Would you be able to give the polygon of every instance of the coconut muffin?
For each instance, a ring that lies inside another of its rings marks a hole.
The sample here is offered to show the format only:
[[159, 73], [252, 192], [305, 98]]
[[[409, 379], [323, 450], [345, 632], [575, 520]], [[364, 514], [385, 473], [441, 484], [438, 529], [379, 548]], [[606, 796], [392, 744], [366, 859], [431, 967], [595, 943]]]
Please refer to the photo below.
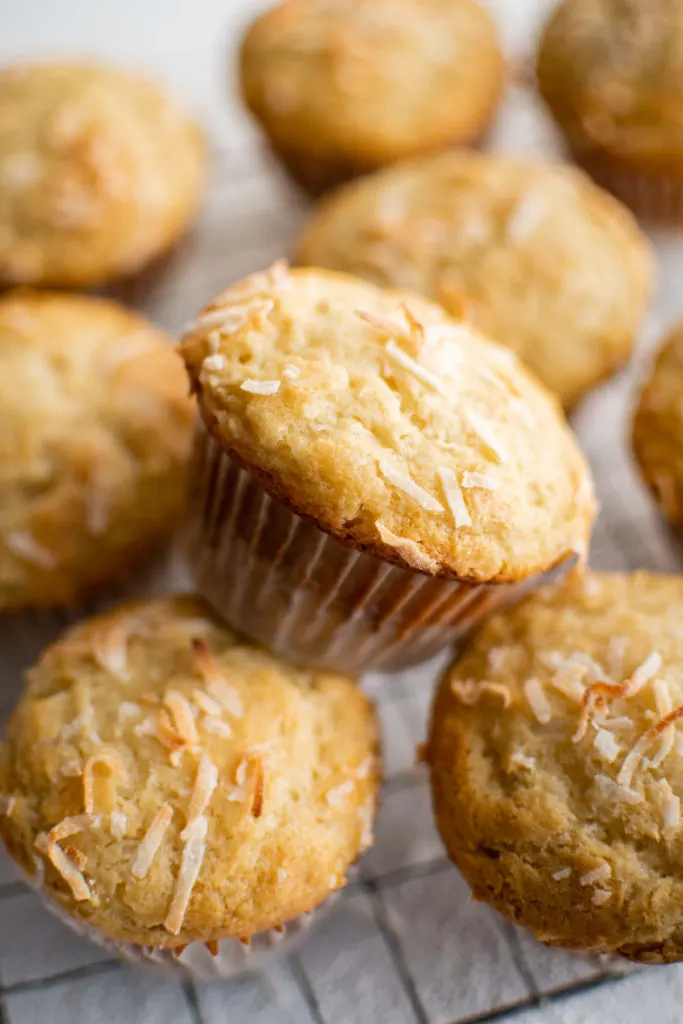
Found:
[[293, 670], [234, 636], [213, 618], [204, 604], [193, 598], [171, 598], [125, 606], [74, 627], [43, 655], [8, 726], [0, 762], [0, 792], [5, 798], [0, 830], [7, 849], [61, 915], [96, 941], [110, 940], [122, 955], [164, 964], [179, 956], [182, 963], [211, 963], [211, 955], [195, 945], [208, 944], [219, 974], [246, 962], [239, 947], [311, 911], [343, 884], [349, 867], [370, 841], [378, 781], [376, 720], [369, 700], [347, 678]]
[[651, 289], [653, 265], [649, 243], [627, 210], [578, 172], [569, 168], [499, 156], [461, 151], [425, 158], [387, 169], [346, 186], [322, 202], [295, 249], [297, 262], [353, 273], [384, 286], [411, 288], [440, 303], [453, 315], [462, 315], [464, 306], [475, 327], [511, 347], [568, 408], [574, 406], [584, 393], [628, 359]]
[[683, 529], [683, 409], [681, 398], [683, 386], [683, 324], [679, 324], [665, 341], [638, 399], [633, 426], [633, 449], [643, 477], [670, 523], [679, 530]]
[[86, 63], [54, 62], [9, 65], [0, 71], [0, 284], [85, 288], [132, 275], [172, 248], [187, 228], [198, 207], [204, 184], [206, 157], [204, 142], [195, 124], [153, 83], [132, 73]]
[[632, 575], [589, 574], [584, 580], [573, 578], [490, 620], [444, 676], [435, 701], [426, 756], [430, 766], [435, 816], [448, 852], [472, 887], [474, 894], [548, 943], [599, 953], [614, 952], [645, 963], [683, 960], [683, 831], [680, 818], [683, 693], [683, 583], [680, 578], [637, 573]]
[[601, 183], [647, 218], [679, 222], [683, 217], [683, 7], [680, 0], [566, 0], [554, 12], [543, 35], [538, 56], [538, 80], [542, 96], [576, 158]]
[[144, 319], [109, 301], [51, 293], [9, 292], [0, 299], [0, 612], [71, 605], [127, 572], [171, 535], [185, 502], [186, 472], [194, 414], [182, 365], [167, 336]]
[[448, 317], [441, 308], [406, 292], [386, 291], [349, 276], [313, 269], [288, 270], [281, 264], [224, 290], [190, 327], [181, 344], [204, 424], [195, 451], [192, 497], [191, 558], [200, 590], [234, 626], [292, 656], [364, 667], [426, 642], [431, 629], [441, 647], [468, 603], [470, 615], [508, 594], [507, 589], [471, 589], [483, 584], [514, 584], [544, 573], [584, 551], [595, 509], [589, 469], [554, 401], [509, 352]]
[[474, 142], [484, 134], [497, 107], [502, 87], [503, 63], [495, 26], [490, 14], [474, 0], [292, 0], [287, 0], [258, 19], [246, 35], [241, 52], [241, 81], [245, 101], [294, 179], [315, 194], [336, 183], [413, 154]]

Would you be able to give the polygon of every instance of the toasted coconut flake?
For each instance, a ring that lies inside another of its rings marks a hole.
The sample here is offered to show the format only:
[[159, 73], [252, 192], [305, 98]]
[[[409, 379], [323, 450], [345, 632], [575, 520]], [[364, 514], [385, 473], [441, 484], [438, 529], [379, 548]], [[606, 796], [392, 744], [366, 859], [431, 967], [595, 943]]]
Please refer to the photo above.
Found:
[[173, 817], [173, 810], [169, 804], [164, 804], [158, 811], [138, 847], [131, 869], [132, 874], [139, 879], [145, 878], [148, 873]]
[[290, 381], [295, 380], [300, 376], [300, 369], [297, 365], [291, 364], [285, 364], [282, 373], [282, 377]]
[[500, 480], [490, 474], [466, 471], [462, 474], [461, 485], [464, 489], [473, 489], [475, 488], [494, 491], [498, 489], [500, 484]]
[[164, 747], [171, 751], [176, 751], [184, 746], [184, 741], [176, 732], [171, 721], [170, 715], [166, 709], [162, 708], [159, 712], [154, 730], [154, 735]]
[[628, 644], [627, 638], [623, 637], [611, 637], [608, 646], [608, 663], [610, 675], [614, 678], [619, 678], [623, 676], [625, 655]]
[[114, 620], [109, 625], [98, 630], [92, 641], [92, 654], [97, 664], [103, 669], [119, 680], [126, 682], [129, 678], [127, 649], [128, 637], [128, 627], [123, 620]]
[[599, 773], [594, 776], [594, 783], [605, 797], [612, 803], [617, 802], [623, 802], [633, 806], [643, 802], [643, 796], [638, 792], [628, 787], [621, 785], [609, 776]]
[[281, 384], [281, 380], [273, 380], [259, 381], [252, 379], [246, 379], [240, 386], [241, 390], [252, 394], [266, 396], [271, 396], [275, 394], [279, 391]]
[[257, 819], [261, 817], [263, 807], [264, 795], [264, 771], [262, 758], [252, 754], [249, 759], [251, 765], [254, 784], [251, 812], [253, 817]]
[[582, 875], [579, 879], [579, 885], [584, 886], [592, 885], [606, 881], [612, 876], [612, 870], [611, 865], [604, 860], [600, 865]]
[[596, 889], [591, 896], [591, 900], [594, 905], [600, 906], [607, 902], [613, 895], [612, 890], [602, 889]]
[[81, 872], [86, 868], [88, 861], [88, 857], [74, 846], [68, 845], [63, 849], [69, 858]]
[[437, 392], [443, 395], [447, 395], [447, 391], [439, 378], [430, 371], [421, 365], [401, 349], [394, 340], [389, 340], [386, 344], [385, 348], [389, 356], [398, 364], [410, 373], [415, 378]]
[[634, 725], [633, 720], [626, 716], [616, 716], [618, 717], [604, 719], [601, 726], [606, 729], [621, 731], [633, 729]]
[[111, 834], [115, 839], [120, 840], [126, 836], [127, 828], [127, 817], [124, 812], [114, 811], [110, 815], [110, 830]]
[[207, 715], [213, 717], [220, 718], [222, 713], [222, 708], [220, 704], [203, 691], [195, 688], [192, 693], [192, 700], [197, 706], [197, 707]]
[[525, 681], [524, 686], [524, 690], [531, 709], [538, 722], [542, 724], [546, 724], [551, 720], [552, 714], [552, 710], [549, 702], [538, 679], [532, 678]]
[[675, 723], [679, 718], [683, 717], [683, 706], [680, 706], [660, 719], [643, 734], [625, 758], [617, 778], [617, 784], [630, 788], [634, 774], [650, 746], [663, 734], [667, 728]]
[[137, 724], [133, 729], [134, 736], [141, 737], [157, 734], [157, 727], [152, 719], [147, 719]]
[[38, 850], [48, 858], [54, 867], [70, 888], [75, 901], [79, 902], [92, 900], [92, 894], [81, 872], [73, 863], [65, 852], [54, 842], [50, 841], [46, 833], [42, 833], [37, 837], [35, 845]]
[[446, 467], [441, 467], [438, 471], [447, 505], [452, 515], [456, 529], [472, 526], [472, 520], [465, 501], [460, 485], [454, 472]]
[[532, 192], [521, 199], [514, 209], [507, 223], [506, 230], [507, 238], [513, 245], [517, 245], [527, 240], [533, 234], [545, 215], [547, 207], [545, 202], [539, 194]]
[[206, 357], [203, 361], [202, 366], [202, 372], [210, 373], [211, 372], [217, 372], [223, 369], [225, 365], [225, 359], [223, 355], [217, 353]]
[[525, 755], [521, 750], [515, 750], [510, 757], [510, 763], [513, 765], [530, 770], [536, 769], [536, 761], [535, 757]]
[[210, 804], [214, 792], [218, 783], [218, 770], [208, 754], [203, 754], [199, 764], [189, 809], [186, 828], [181, 834], [181, 838], [186, 839], [191, 833], [191, 829], [197, 819], [203, 816]]
[[585, 669], [581, 666], [575, 665], [570, 665], [559, 669], [549, 680], [550, 684], [553, 688], [572, 701], [580, 704], [584, 698], [585, 687], [582, 681], [582, 677], [585, 673]]
[[124, 701], [119, 704], [118, 711], [118, 718], [119, 722], [123, 722], [142, 717], [142, 708], [134, 702]]
[[389, 482], [415, 501], [425, 510], [433, 512], [444, 512], [443, 506], [431, 495], [413, 481], [411, 477], [404, 473], [390, 460], [385, 456], [379, 456], [377, 462], [381, 473]]
[[473, 411], [469, 411], [466, 415], [469, 424], [487, 449], [491, 452], [498, 462], [503, 463], [508, 462], [510, 457], [507, 450], [498, 439], [493, 428], [483, 417]]
[[353, 793], [355, 787], [353, 780], [348, 779], [329, 789], [326, 794], [326, 800], [329, 805], [336, 809], [340, 808], [345, 804], [345, 799]]
[[236, 784], [241, 786], [245, 784], [247, 779], [248, 765], [248, 758], [243, 758], [238, 765], [236, 769], [235, 778]]
[[97, 820], [92, 814], [84, 814], [64, 818], [60, 823], [52, 828], [48, 834], [48, 841], [52, 843], [57, 843], [76, 834], [83, 832], [93, 825]]
[[683, 734], [677, 732], [675, 736], [675, 741], [674, 745], [675, 751], [679, 756], [683, 756]]
[[662, 659], [659, 652], [652, 652], [636, 670], [630, 679], [617, 683], [602, 679], [589, 685], [584, 693], [579, 722], [577, 729], [573, 737], [573, 742], [579, 742], [584, 738], [592, 715], [598, 707], [604, 708], [608, 700], [620, 697], [629, 698], [638, 693], [646, 684], [652, 680], [661, 667]]
[[614, 761], [620, 752], [621, 748], [610, 731], [600, 728], [595, 735], [593, 745], [603, 759], [610, 763]]
[[555, 881], [561, 881], [566, 879], [570, 877], [572, 873], [572, 869], [568, 867], [559, 870], [553, 873], [550, 877]]
[[388, 546], [393, 548], [416, 568], [429, 572], [438, 570], [439, 564], [424, 552], [420, 546], [413, 540], [409, 538], [402, 537], [394, 533], [379, 520], [376, 520], [375, 525], [382, 542]]
[[225, 679], [218, 669], [206, 643], [203, 639], [195, 637], [192, 641], [192, 647], [198, 669], [207, 687], [211, 698], [236, 718], [241, 718], [244, 713], [244, 708], [238, 693]]
[[84, 763], [83, 774], [84, 808], [87, 815], [93, 815], [95, 810], [94, 783], [94, 770], [96, 765], [101, 764], [107, 766], [112, 774], [123, 776], [125, 770], [120, 757], [113, 751], [104, 751], [90, 757]]
[[182, 929], [186, 913], [192, 894], [195, 885], [200, 873], [205, 854], [208, 825], [207, 819], [203, 817], [197, 819], [185, 830], [187, 834], [182, 859], [180, 871], [178, 875], [172, 900], [164, 925], [171, 934], [179, 934]]
[[55, 556], [46, 548], [39, 544], [29, 532], [23, 531], [12, 531], [4, 536], [5, 543], [9, 550], [20, 559], [25, 562], [46, 570], [56, 569], [57, 563]]
[[[661, 679], [655, 679], [653, 683], [653, 689], [658, 716], [662, 717], [670, 713], [673, 707], [667, 683]], [[672, 725], [663, 732], [659, 747], [651, 759], [652, 767], [658, 767], [672, 751], [675, 740], [675, 727]]]
[[0, 794], [0, 816], [4, 816], [11, 818], [16, 808], [17, 801], [15, 796], [7, 796]]
[[199, 739], [190, 703], [184, 695], [175, 690], [168, 690], [164, 696], [164, 704], [171, 714], [176, 733], [182, 742], [190, 747], [196, 746]]
[[675, 831], [679, 829], [681, 824], [680, 805], [680, 798], [671, 792], [665, 799], [662, 806], [662, 829], [665, 831]]
[[627, 685], [624, 696], [629, 697], [633, 696], [656, 676], [662, 666], [663, 660], [661, 654], [657, 651], [653, 651], [636, 670]]
[[479, 682], [472, 680], [463, 681], [453, 680], [451, 684], [451, 691], [461, 702], [467, 705], [475, 705], [484, 694], [491, 694], [502, 699], [503, 708], [507, 709], [511, 703], [511, 696], [508, 687], [501, 683], [486, 680]]
[[221, 719], [210, 716], [205, 716], [202, 722], [202, 727], [204, 731], [211, 734], [226, 739], [233, 737], [233, 732], [229, 724], [225, 722]]
[[288, 873], [286, 869], [279, 867], [281, 868], [277, 868], [277, 873], [276, 871], [278, 881], [282, 882], [288, 879]]

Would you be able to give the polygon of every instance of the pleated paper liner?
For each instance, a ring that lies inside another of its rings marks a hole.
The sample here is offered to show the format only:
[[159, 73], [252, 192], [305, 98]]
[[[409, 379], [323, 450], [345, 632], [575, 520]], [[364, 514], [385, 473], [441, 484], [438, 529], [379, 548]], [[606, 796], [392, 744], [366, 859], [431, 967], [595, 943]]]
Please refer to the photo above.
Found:
[[576, 162], [601, 186], [620, 200], [642, 219], [660, 227], [680, 227], [683, 222], [683, 168], [679, 177], [674, 177], [661, 173], [643, 174], [603, 152], [572, 146], [572, 154]]
[[434, 577], [394, 566], [384, 560], [347, 547], [273, 497], [226, 453], [204, 427], [199, 428], [195, 444], [188, 551], [196, 588], [230, 626], [295, 664], [354, 675], [370, 670], [393, 671], [427, 659], [447, 645], [461, 640], [488, 615], [556, 578], [577, 563], [576, 555], [568, 555], [560, 565], [520, 583], [476, 585]]

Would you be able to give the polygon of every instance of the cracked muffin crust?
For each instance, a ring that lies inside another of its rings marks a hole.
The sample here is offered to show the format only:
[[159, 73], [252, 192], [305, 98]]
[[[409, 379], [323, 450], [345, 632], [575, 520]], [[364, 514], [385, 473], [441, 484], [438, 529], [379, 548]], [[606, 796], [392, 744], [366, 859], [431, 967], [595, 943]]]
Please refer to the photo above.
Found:
[[111, 301], [45, 292], [15, 291], [0, 297], [0, 612], [74, 604], [152, 553], [174, 530], [185, 501], [186, 474], [194, 414], [183, 366], [167, 335], [142, 318]]
[[443, 677], [434, 703], [426, 757], [430, 767], [435, 815], [447, 850], [472, 887], [476, 899], [483, 900], [548, 943], [595, 952], [615, 952], [646, 963], [683, 960], [683, 831], [679, 807], [683, 786], [681, 717], [683, 713], [683, 583], [679, 577], [646, 574], [608, 575], [592, 573], [531, 597], [512, 611], [492, 618]]
[[207, 307], [180, 344], [205, 422], [219, 444], [257, 476], [269, 492], [346, 544], [410, 569], [472, 582], [512, 582], [549, 569], [572, 552], [584, 552], [595, 510], [590, 471], [554, 400], [507, 350], [483, 339], [468, 326], [450, 319], [439, 307], [406, 292], [385, 291], [349, 276], [313, 269], [288, 270], [278, 265], [228, 288]]
[[14, 64], [0, 70], [0, 284], [82, 288], [100, 285], [116, 278], [131, 276], [174, 246], [196, 213], [204, 184], [206, 157], [204, 142], [195, 124], [153, 83], [132, 73], [86, 63], [57, 62]]
[[679, 324], [666, 340], [640, 393], [633, 423], [633, 447], [643, 478], [650, 488], [669, 522], [679, 531], [683, 529], [683, 404], [680, 397], [683, 392], [683, 324]]
[[653, 262], [648, 241], [626, 209], [575, 169], [534, 161], [461, 151], [422, 159], [384, 170], [346, 186], [323, 201], [296, 247], [296, 262], [352, 273], [382, 286], [409, 288], [441, 304], [453, 315], [467, 305], [474, 325], [500, 343], [508, 345], [570, 409], [585, 392], [628, 360], [652, 288]]
[[32, 875], [36, 857], [44, 869], [43, 891], [71, 916], [119, 942], [170, 948], [228, 938], [246, 939], [311, 910], [344, 883], [347, 870], [370, 841], [378, 783], [378, 731], [371, 702], [351, 681], [343, 677], [294, 670], [232, 635], [196, 598], [173, 598], [126, 606], [74, 627], [43, 655], [9, 724], [0, 758], [0, 793], [5, 800], [0, 832], [11, 855]]
[[541, 94], [577, 160], [599, 181], [645, 217], [680, 222], [683, 215], [683, 5], [679, 0], [565, 0], [553, 13], [542, 37], [536, 65]]
[[295, 179], [315, 193], [340, 181], [413, 154], [475, 141], [485, 132], [498, 104], [503, 81], [503, 62], [493, 18], [474, 0], [287, 0], [254, 22], [242, 44], [241, 75], [244, 99]]

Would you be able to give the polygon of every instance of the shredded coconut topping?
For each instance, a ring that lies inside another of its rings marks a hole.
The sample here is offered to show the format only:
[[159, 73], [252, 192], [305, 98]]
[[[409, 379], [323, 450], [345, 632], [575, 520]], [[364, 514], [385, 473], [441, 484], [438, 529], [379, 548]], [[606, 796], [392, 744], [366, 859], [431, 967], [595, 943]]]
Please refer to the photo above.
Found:
[[180, 871], [178, 875], [172, 900], [164, 925], [171, 934], [180, 934], [193, 890], [200, 873], [205, 853], [208, 824], [207, 819], [203, 817], [197, 819], [185, 830], [186, 836]]
[[125, 682], [129, 679], [127, 647], [128, 639], [128, 628], [124, 621], [114, 621], [97, 632], [92, 641], [92, 655], [99, 666], [116, 678]]
[[568, 868], [561, 869], [555, 872], [551, 875], [552, 879], [556, 881], [561, 881], [566, 879], [570, 877], [572, 873], [571, 868], [567, 867]]
[[55, 557], [50, 551], [38, 543], [30, 533], [23, 531], [13, 531], [5, 535], [4, 539], [6, 545], [12, 553], [25, 562], [47, 570], [55, 569], [57, 563]]
[[518, 750], [512, 753], [510, 760], [511, 764], [531, 770], [535, 769], [536, 763], [536, 759], [531, 756], [524, 755], [522, 751]]
[[200, 760], [189, 809], [186, 828], [181, 834], [181, 838], [185, 839], [197, 819], [203, 816], [209, 805], [218, 783], [218, 769], [209, 756], [205, 753]]
[[470, 706], [476, 704], [481, 696], [486, 693], [490, 693], [501, 698], [505, 709], [510, 706], [511, 698], [508, 687], [501, 683], [486, 681], [478, 682], [471, 679], [466, 681], [456, 680], [451, 681], [451, 692], [464, 704]]
[[173, 817], [173, 810], [169, 804], [164, 804], [158, 811], [138, 847], [131, 869], [132, 874], [139, 879], [145, 878], [148, 873]]
[[629, 788], [635, 772], [643, 759], [645, 754], [650, 747], [665, 731], [669, 726], [674, 724], [679, 718], [683, 717], [683, 706], [680, 706], [660, 719], [643, 734], [625, 758], [617, 778], [617, 784]]
[[205, 716], [202, 722], [202, 726], [205, 731], [211, 734], [227, 739], [232, 737], [233, 733], [231, 727], [221, 719], [210, 716]]
[[329, 805], [337, 809], [341, 808], [344, 804], [345, 800], [354, 790], [354, 784], [353, 780], [349, 779], [328, 790], [326, 794], [326, 800]]
[[114, 751], [103, 751], [86, 759], [83, 771], [84, 808], [87, 815], [92, 815], [95, 809], [94, 780], [94, 769], [97, 764], [105, 764], [114, 775], [123, 775], [124, 769], [121, 759]]
[[252, 379], [246, 379], [240, 386], [240, 390], [257, 395], [269, 396], [273, 395], [279, 391], [281, 384], [281, 380], [275, 380], [259, 381]]
[[124, 812], [114, 811], [110, 815], [110, 832], [115, 839], [120, 840], [125, 837], [127, 829], [127, 818]]
[[599, 906], [603, 905], [606, 902], [613, 896], [613, 892], [611, 890], [603, 889], [596, 889], [592, 895], [591, 900], [594, 905]]
[[377, 460], [380, 471], [389, 482], [415, 501], [423, 508], [428, 511], [440, 513], [444, 511], [443, 506], [431, 495], [413, 481], [411, 477], [399, 470], [394, 463], [385, 456], [380, 456]]
[[581, 886], [587, 886], [607, 881], [612, 876], [612, 870], [611, 865], [605, 861], [593, 869], [587, 872], [578, 879]]
[[498, 489], [500, 483], [499, 479], [489, 474], [466, 471], [462, 474], [461, 486], [466, 489], [476, 488], [494, 491]]
[[195, 637], [192, 641], [192, 648], [197, 666], [212, 699], [218, 703], [222, 709], [227, 711], [236, 718], [241, 718], [245, 712], [238, 693], [224, 678], [217, 667], [205, 641]]
[[36, 840], [36, 848], [49, 859], [55, 869], [61, 876], [70, 888], [75, 901], [79, 902], [91, 900], [92, 894], [81, 872], [74, 864], [68, 856], [55, 842], [51, 841], [45, 833], [40, 833]]
[[[672, 712], [673, 706], [667, 683], [661, 679], [655, 679], [653, 683], [653, 689], [658, 716], [663, 717]], [[672, 724], [662, 734], [660, 745], [651, 759], [652, 767], [658, 767], [672, 751], [675, 740], [675, 728]]]
[[51, 829], [48, 834], [48, 841], [52, 843], [57, 843], [74, 835], [82, 832], [96, 823], [97, 819], [92, 814], [85, 814], [65, 818], [58, 824]]
[[421, 365], [401, 349], [393, 340], [389, 340], [386, 344], [385, 348], [389, 356], [417, 379], [441, 394], [447, 394], [441, 381], [430, 371]]
[[448, 468], [442, 467], [438, 471], [447, 505], [453, 517], [456, 529], [471, 526], [472, 522], [460, 485], [454, 472]]
[[192, 701], [196, 704], [199, 709], [209, 716], [220, 718], [222, 713], [222, 706], [215, 700], [203, 691], [195, 688], [192, 693]]
[[164, 704], [171, 714], [176, 733], [182, 742], [191, 747], [196, 746], [199, 740], [191, 705], [185, 696], [175, 690], [168, 690], [164, 696]]
[[546, 696], [538, 679], [532, 678], [525, 681], [524, 686], [524, 691], [532, 711], [537, 720], [542, 724], [546, 724], [551, 720], [552, 712], [550, 704]]
[[599, 773], [594, 776], [594, 783], [604, 797], [611, 802], [620, 801], [632, 805], [636, 805], [643, 802], [643, 796], [638, 792], [628, 787], [621, 785], [613, 779], [606, 775]]
[[516, 206], [507, 223], [506, 233], [509, 241], [514, 244], [518, 244], [528, 239], [539, 225], [545, 214], [546, 204], [538, 194], [529, 193]]
[[202, 370], [206, 372], [217, 372], [224, 368], [225, 364], [224, 356], [220, 354], [213, 354], [204, 358], [202, 365]]
[[662, 807], [662, 829], [665, 831], [674, 831], [679, 829], [681, 821], [680, 806], [680, 798], [671, 792], [665, 798]]
[[594, 746], [603, 759], [611, 763], [615, 760], [621, 750], [620, 746], [612, 734], [612, 733], [604, 729], [598, 729], [594, 738]]
[[282, 377], [288, 380], [293, 380], [297, 379], [300, 375], [300, 368], [293, 364], [286, 364], [283, 369], [282, 373]]
[[498, 462], [503, 463], [508, 462], [510, 457], [508, 452], [499, 440], [490, 424], [480, 415], [472, 411], [468, 411], [466, 415], [470, 425], [488, 450], [494, 455]]

